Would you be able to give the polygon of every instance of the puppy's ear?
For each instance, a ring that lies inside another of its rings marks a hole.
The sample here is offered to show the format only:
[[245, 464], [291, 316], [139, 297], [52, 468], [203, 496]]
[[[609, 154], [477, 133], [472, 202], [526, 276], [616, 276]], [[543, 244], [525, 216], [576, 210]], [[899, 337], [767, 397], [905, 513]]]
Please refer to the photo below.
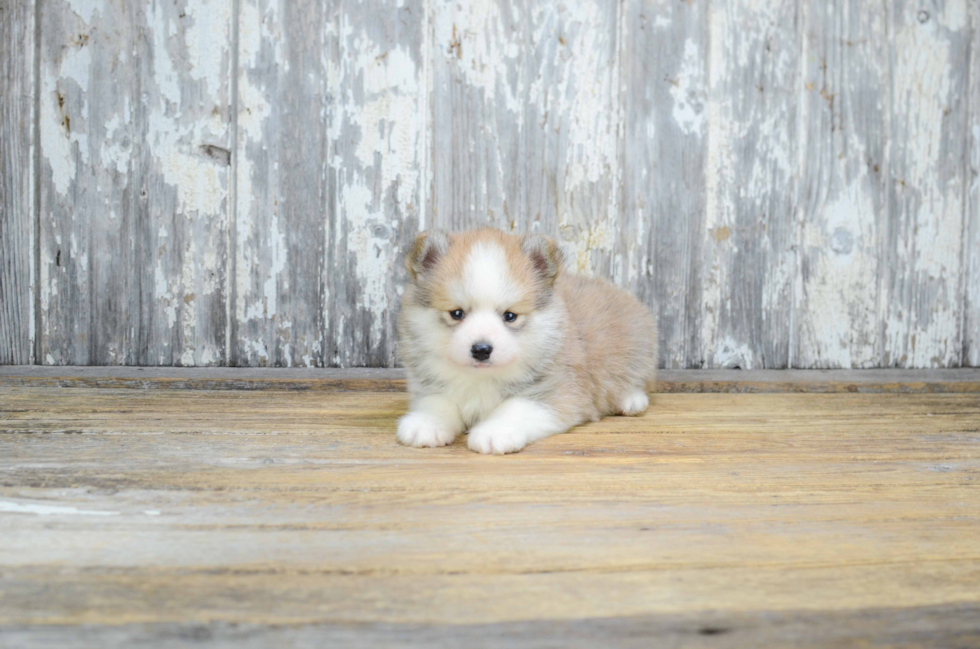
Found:
[[419, 276], [431, 270], [448, 250], [450, 242], [448, 234], [440, 230], [432, 230], [419, 233], [411, 250], [406, 257], [405, 264], [412, 281], [417, 281]]
[[522, 243], [522, 249], [531, 261], [532, 266], [546, 281], [550, 286], [554, 282], [562, 267], [562, 254], [555, 241], [542, 235], [532, 234], [524, 236]]

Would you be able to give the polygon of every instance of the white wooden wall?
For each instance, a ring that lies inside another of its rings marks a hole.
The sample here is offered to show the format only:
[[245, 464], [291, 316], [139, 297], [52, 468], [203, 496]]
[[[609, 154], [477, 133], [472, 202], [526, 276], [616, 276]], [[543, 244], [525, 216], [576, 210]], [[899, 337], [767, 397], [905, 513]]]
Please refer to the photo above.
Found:
[[0, 11], [0, 363], [188, 365], [380, 366], [395, 364], [393, 316], [405, 276], [399, 258], [420, 228], [489, 226], [554, 235], [567, 249], [571, 269], [612, 278], [658, 310], [665, 367], [940, 367], [980, 364], [980, 3], [973, 0], [580, 0], [385, 0], [3, 0]]

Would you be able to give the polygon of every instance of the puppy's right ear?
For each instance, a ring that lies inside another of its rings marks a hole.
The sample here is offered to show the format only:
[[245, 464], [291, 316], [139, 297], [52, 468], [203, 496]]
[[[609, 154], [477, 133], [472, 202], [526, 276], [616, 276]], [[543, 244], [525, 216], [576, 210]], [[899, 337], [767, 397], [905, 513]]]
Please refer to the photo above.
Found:
[[406, 257], [405, 264], [412, 281], [417, 281], [418, 277], [431, 270], [448, 250], [450, 242], [448, 233], [440, 230], [432, 230], [419, 233], [412, 249]]
[[554, 240], [539, 234], [529, 234], [524, 237], [522, 243], [522, 249], [528, 256], [534, 268], [544, 279], [551, 286], [562, 267], [562, 253]]

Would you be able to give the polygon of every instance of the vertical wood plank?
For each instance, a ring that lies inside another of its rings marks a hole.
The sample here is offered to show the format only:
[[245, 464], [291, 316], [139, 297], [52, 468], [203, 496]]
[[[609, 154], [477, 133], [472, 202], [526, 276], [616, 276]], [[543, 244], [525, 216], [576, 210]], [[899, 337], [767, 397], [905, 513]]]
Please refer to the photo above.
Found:
[[240, 3], [238, 92], [237, 193], [232, 364], [247, 366], [322, 366], [324, 339], [323, 303], [326, 291], [320, 280], [325, 262], [329, 209], [327, 199], [328, 120], [326, 10], [322, 3], [311, 0], [244, 0]]
[[709, 128], [706, 176], [706, 225], [703, 239], [702, 358], [707, 367], [780, 368], [788, 364], [795, 266], [795, 197], [798, 119], [799, 25], [796, 0], [722, 0], [711, 5], [708, 119]]
[[526, 195], [528, 227], [556, 237], [565, 250], [570, 271], [596, 275], [622, 283], [627, 281], [623, 232], [620, 227], [621, 137], [620, 57], [621, 3], [601, 0], [577, 0], [560, 4], [532, 3], [528, 17], [526, 110], [524, 115]]
[[890, 125], [890, 175], [888, 183], [888, 219], [882, 233], [881, 259], [884, 267], [880, 316], [883, 329], [880, 363], [885, 366], [916, 367], [943, 367], [959, 365], [963, 348], [961, 335], [962, 317], [961, 286], [966, 147], [969, 37], [968, 0], [952, 0], [942, 3], [924, 3], [905, 0], [888, 4], [890, 15], [891, 96], [888, 106]]
[[430, 225], [456, 231], [484, 226], [523, 231], [528, 227], [523, 163], [525, 148], [525, 105], [527, 97], [526, 63], [527, 13], [522, 0], [488, 0], [484, 2], [465, 3], [436, 1], [432, 3], [432, 34], [429, 51], [432, 78], [431, 99], [431, 150], [432, 196]]
[[221, 361], [224, 343], [223, 248], [230, 143], [228, 139], [228, 86], [231, 0], [188, 0], [184, 2], [53, 2], [42, 5], [40, 114], [41, 170], [41, 361], [50, 364], [214, 364]]
[[620, 217], [626, 240], [627, 285], [658, 314], [661, 367], [682, 368], [700, 365], [701, 273], [699, 258], [705, 209], [705, 181], [707, 77], [707, 3], [686, 3], [669, 0], [629, 0], [626, 5], [622, 82], [625, 100], [623, 157], [624, 206]]
[[142, 184], [138, 203], [140, 243], [137, 248], [143, 261], [139, 288], [141, 293], [140, 364], [208, 366], [223, 364], [226, 344], [227, 233], [230, 204], [232, 31], [232, 0], [147, 0], [133, 11], [144, 16], [134, 46], [139, 54], [139, 100], [134, 117], [142, 140], [139, 161]]
[[888, 219], [886, 190], [888, 121], [883, 111], [889, 100], [888, 18], [884, 4], [850, 0], [830, 3], [819, 0], [803, 2], [803, 77], [802, 104], [803, 143], [800, 148], [799, 249], [800, 261], [796, 300], [796, 348], [792, 350], [794, 367], [853, 368], [876, 367], [879, 357], [879, 233]]
[[135, 364], [139, 362], [140, 301], [139, 270], [144, 262], [137, 252], [142, 185], [139, 161], [142, 134], [139, 74], [135, 72], [143, 46], [137, 47], [137, 16], [123, 3], [73, 5], [55, 1], [41, 4], [40, 140], [41, 178], [40, 300], [41, 304], [40, 361], [46, 364]]
[[964, 335], [962, 365], [980, 368], [980, 3], [969, 3], [970, 34], [971, 40], [969, 47], [970, 57], [968, 63], [970, 75], [969, 82], [969, 115], [968, 132], [969, 154], [965, 180], [968, 190], [965, 217], [965, 230], [963, 276], [963, 331]]
[[425, 35], [427, 31], [426, 4], [421, 0], [388, 0], [374, 4], [344, 0], [335, 4], [328, 28], [332, 43], [328, 70], [329, 94], [334, 104], [330, 115], [329, 198], [333, 213], [328, 234], [328, 262], [322, 280], [328, 294], [324, 318], [327, 326], [325, 362], [333, 367], [392, 366], [395, 362], [395, 315], [406, 273], [400, 260], [415, 238], [424, 209], [425, 158], [427, 123], [427, 88]]
[[6, 4], [0, 8], [0, 364], [29, 364], [33, 361], [34, 321], [33, 279], [35, 206], [34, 201], [34, 122], [35, 4], [32, 0]]

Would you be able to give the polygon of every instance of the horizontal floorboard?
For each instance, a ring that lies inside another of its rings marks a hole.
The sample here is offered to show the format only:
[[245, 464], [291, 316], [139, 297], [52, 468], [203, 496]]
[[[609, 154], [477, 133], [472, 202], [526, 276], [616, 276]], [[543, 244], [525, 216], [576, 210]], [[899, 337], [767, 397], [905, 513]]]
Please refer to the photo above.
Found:
[[0, 386], [0, 646], [175, 646], [194, 640], [215, 646], [773, 646], [977, 646], [980, 601], [980, 393], [655, 393], [650, 410], [640, 418], [611, 417], [538, 442], [515, 456], [485, 457], [468, 452], [462, 440], [442, 449], [409, 449], [394, 442], [394, 425], [409, 403], [405, 392], [388, 390], [388, 377], [355, 379], [382, 381], [380, 391], [207, 390]]
[[[405, 391], [405, 372], [401, 369], [356, 368], [352, 369], [282, 368], [178, 368], [106, 366], [0, 366], [0, 386], [231, 390], [368, 391]], [[802, 392], [831, 393], [854, 392], [932, 393], [980, 392], [980, 368], [925, 370], [884, 369], [872, 370], [663, 370], [649, 388], [658, 393], [683, 392], [705, 393], [720, 392], [768, 393], [779, 392]]]
[[319, 648], [387, 647], [392, 649], [453, 648], [507, 649], [517, 646], [537, 649], [615, 647], [626, 649], [650, 649], [696, 648], [726, 649], [768, 646], [835, 649], [859, 647], [974, 649], [980, 645], [980, 606], [951, 604], [946, 606], [867, 610], [856, 613], [845, 611], [788, 611], [775, 613], [735, 614], [708, 611], [689, 615], [657, 615], [569, 620], [542, 620], [465, 625], [364, 623], [303, 624], [275, 626], [224, 622], [77, 626], [21, 626], [8, 629], [0, 639], [0, 647], [62, 648], [80, 646], [117, 647], [152, 646], [160, 649], [183, 648], [192, 643], [218, 648], [263, 649], [268, 647]]

